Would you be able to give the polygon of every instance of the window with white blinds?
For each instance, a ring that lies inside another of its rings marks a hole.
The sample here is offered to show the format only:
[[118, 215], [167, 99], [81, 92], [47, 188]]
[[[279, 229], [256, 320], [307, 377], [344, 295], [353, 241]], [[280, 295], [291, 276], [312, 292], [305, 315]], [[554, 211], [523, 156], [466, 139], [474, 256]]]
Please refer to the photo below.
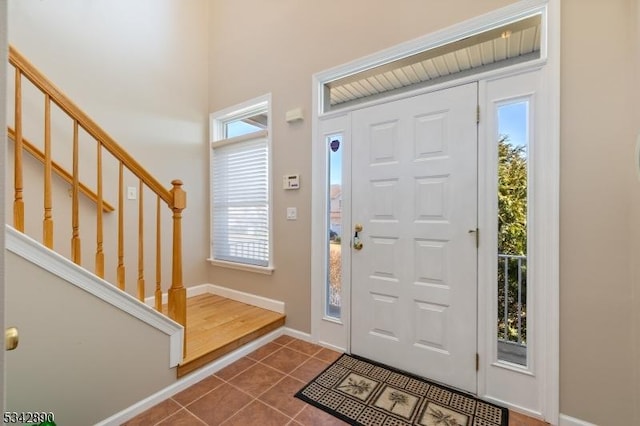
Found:
[[218, 260], [265, 267], [269, 266], [270, 259], [269, 234], [269, 162], [268, 141], [265, 131], [259, 131], [225, 141], [213, 149], [212, 163], [213, 223], [213, 259]]
[[265, 95], [211, 114], [211, 153], [210, 157], [211, 179], [211, 262], [215, 265], [269, 274], [273, 271], [271, 254], [270, 155], [271, 140], [270, 136], [271, 94]]

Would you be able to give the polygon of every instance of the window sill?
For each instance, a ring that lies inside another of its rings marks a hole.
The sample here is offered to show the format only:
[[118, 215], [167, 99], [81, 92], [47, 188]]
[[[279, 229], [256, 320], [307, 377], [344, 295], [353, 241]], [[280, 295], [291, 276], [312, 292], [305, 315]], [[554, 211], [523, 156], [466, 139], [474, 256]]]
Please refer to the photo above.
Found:
[[232, 269], [263, 274], [266, 275], [272, 275], [274, 271], [274, 268], [270, 266], [268, 267], [257, 266], [217, 260], [210, 258], [206, 260], [208, 260], [211, 265], [216, 266]]

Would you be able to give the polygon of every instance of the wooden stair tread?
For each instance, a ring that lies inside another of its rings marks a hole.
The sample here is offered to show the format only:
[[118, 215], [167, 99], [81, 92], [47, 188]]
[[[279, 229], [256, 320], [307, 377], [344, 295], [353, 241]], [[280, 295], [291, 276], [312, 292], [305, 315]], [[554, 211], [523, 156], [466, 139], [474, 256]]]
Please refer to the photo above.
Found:
[[[178, 367], [177, 377], [181, 377], [270, 332], [284, 325], [285, 321], [285, 315], [212, 294], [202, 294], [187, 299], [187, 325], [186, 334], [187, 338], [186, 353], [183, 361]], [[163, 313], [168, 308], [163, 304]]]

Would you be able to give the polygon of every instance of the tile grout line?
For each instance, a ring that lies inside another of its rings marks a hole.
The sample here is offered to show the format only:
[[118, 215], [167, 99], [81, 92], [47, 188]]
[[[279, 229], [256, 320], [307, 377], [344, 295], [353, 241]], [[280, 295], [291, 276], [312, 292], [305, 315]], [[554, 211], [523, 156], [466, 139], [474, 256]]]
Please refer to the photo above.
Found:
[[[186, 407], [174, 400], [177, 404], [181, 406], [179, 410], [163, 419], [154, 426], [156, 426], [176, 415], [181, 411], [186, 411], [186, 412], [194, 417], [204, 425], [207, 425], [207, 423], [197, 415]], [[173, 401], [173, 398], [169, 398], [172, 399]]]
[[[222, 386], [222, 385], [227, 384], [247, 395], [253, 398], [253, 396], [235, 386], [228, 381], [219, 376], [214, 373], [210, 377], [214, 376], [222, 382], [219, 385], [209, 390], [185, 405], [184, 405], [177, 401], [172, 397], [169, 398], [179, 405], [181, 407], [187, 410], [191, 414], [197, 418], [202, 421], [199, 417], [187, 407], [191, 405]], [[257, 363], [256, 361], [252, 360], [255, 363], [246, 368], [230, 378], [230, 380], [245, 372], [246, 371]], [[166, 418], [162, 420], [163, 422]], [[191, 386], [195, 386], [196, 384]], [[241, 409], [245, 407], [243, 406]]]
[[[259, 394], [258, 396], [254, 397], [234, 384], [227, 381], [229, 385], [253, 398], [254, 399], [244, 406], [221, 424], [223, 424], [237, 415], [249, 405], [255, 401], [256, 401], [266, 406], [283, 415], [289, 419], [289, 423], [292, 421], [298, 422], [294, 419], [309, 405], [302, 401], [305, 405], [292, 416], [282, 411], [276, 407], [259, 398], [277, 386], [282, 381], [286, 378], [289, 378], [305, 384], [304, 380], [300, 380], [300, 379], [291, 375], [295, 371], [311, 359], [315, 359], [324, 363], [330, 364], [323, 360], [315, 357], [314, 355], [320, 352], [321, 349], [311, 355], [298, 351], [292, 348], [288, 348], [306, 356], [307, 358], [289, 373], [288, 373], [261, 362], [282, 349], [281, 348], [274, 351], [270, 354], [264, 357], [255, 364], [243, 371], [245, 372], [257, 364], [261, 364], [261, 365], [284, 375], [283, 377]], [[231, 380], [243, 373], [239, 373], [238, 375], [232, 377]]]
[[[208, 377], [214, 376], [222, 382], [217, 386], [204, 393], [187, 404], [185, 406], [171, 397], [169, 399], [173, 400], [177, 404], [181, 407], [185, 409], [190, 413], [195, 416], [195, 415], [188, 407], [220, 387], [224, 384], [228, 384], [238, 390], [251, 397], [253, 396], [232, 384], [230, 381], [241, 374], [245, 372], [252, 367], [261, 362], [249, 357], [250, 354], [244, 357], [247, 358], [254, 363], [242, 370], [227, 380], [217, 375], [217, 372]], [[282, 347], [276, 349], [270, 354], [261, 359], [264, 359], [276, 352], [280, 351], [284, 346], [278, 343], [272, 342]], [[262, 364], [274, 370], [280, 372], [280, 370], [275, 369], [265, 364]], [[158, 422], [165, 421], [167, 417]], [[196, 384], [191, 386], [195, 386]], [[200, 418], [196, 416], [200, 420]]]
[[176, 415], [181, 411], [183, 411], [183, 410], [189, 414], [194, 417], [200, 422], [204, 425], [206, 426], [207, 424], [204, 420], [199, 417], [194, 413], [189, 410], [185, 407], [182, 408], [172, 415], [166, 418], [158, 424], [162, 423], [163, 421], [167, 420], [172, 417]]
[[[250, 361], [252, 364], [241, 370], [227, 380], [217, 375], [218, 371], [203, 379], [204, 380], [210, 377], [214, 377], [218, 379], [220, 383], [189, 402], [184, 404], [174, 399], [174, 395], [166, 399], [177, 405], [178, 409], [174, 412], [164, 417], [154, 424], [157, 425], [176, 415], [182, 410], [191, 415], [204, 424], [208, 424], [188, 408], [190, 406], [215, 390], [226, 384], [243, 393], [252, 399], [231, 416], [223, 421], [223, 424], [237, 415], [249, 405], [256, 401], [270, 408], [288, 418], [290, 423], [295, 422], [299, 423], [295, 418], [306, 408], [307, 404], [302, 401], [304, 405], [294, 416], [290, 416], [274, 406], [259, 398], [274, 388], [278, 383], [287, 378], [303, 383], [303, 387], [306, 381], [291, 375], [309, 361], [314, 359], [323, 363], [329, 365], [333, 362], [317, 357], [325, 348], [318, 345], [294, 338], [283, 344], [275, 341], [267, 342], [279, 346], [259, 360], [251, 357], [251, 353], [243, 357]], [[259, 364], [283, 375], [278, 381], [263, 391], [255, 397], [231, 383], [230, 381]], [[285, 347], [299, 354], [303, 355], [307, 358], [300, 363], [290, 372], [286, 372], [265, 363], [263, 361], [280, 351]], [[309, 354], [288, 345], [298, 341], [312, 345], [317, 346], [317, 351]], [[266, 344], [252, 352], [252, 353], [267, 345]], [[185, 390], [197, 385], [195, 384]]]
[[242, 411], [255, 401], [258, 398], [253, 398], [253, 396], [248, 394], [247, 393], [242, 391], [242, 392], [246, 394], [252, 398], [249, 402], [238, 409], [234, 414], [230, 416], [226, 419], [221, 422], [220, 425], [222, 425], [229, 421], [231, 419], [236, 416]]
[[[238, 376], [258, 364], [260, 364], [279, 373], [283, 374], [283, 377], [271, 386], [262, 392], [257, 396], [253, 396], [229, 381], [225, 381], [225, 383], [237, 390], [251, 397], [252, 398], [248, 403], [237, 410], [233, 415], [226, 419], [221, 423], [221, 426], [237, 415], [251, 404], [256, 401], [282, 414], [291, 420], [293, 420], [293, 418], [283, 412], [272, 406], [267, 404], [259, 399], [260, 395], [261, 396], [276, 386], [276, 384], [283, 380], [288, 374], [270, 366], [261, 362], [262, 361], [256, 361], [254, 364], [231, 378], [230, 380]], [[264, 359], [272, 355], [270, 354], [263, 358]], [[274, 353], [281, 350], [281, 348], [273, 352]]]
[[[184, 408], [183, 406], [175, 401], [171, 397], [166, 400], [158, 404], [157, 405], [161, 404], [166, 401], [170, 400], [177, 404], [179, 408], [174, 412], [164, 417], [163, 417], [156, 422], [155, 421], [154, 426], [158, 425], [172, 416], [176, 414]], [[141, 414], [145, 413], [143, 412], [144, 413], [139, 413]], [[129, 420], [130, 421], [134, 419]]]

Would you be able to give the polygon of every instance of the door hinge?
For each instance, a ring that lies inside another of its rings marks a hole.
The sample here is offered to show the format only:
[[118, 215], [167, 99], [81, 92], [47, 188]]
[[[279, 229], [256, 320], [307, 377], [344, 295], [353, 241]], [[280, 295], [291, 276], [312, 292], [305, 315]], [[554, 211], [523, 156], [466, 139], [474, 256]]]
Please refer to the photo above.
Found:
[[479, 230], [480, 229], [476, 228], [468, 231], [469, 234], [475, 234], [475, 240], [476, 248], [479, 248]]
[[476, 355], [475, 359], [476, 365], [476, 371], [479, 371], [480, 364], [480, 360], [479, 355], [477, 352]]
[[481, 106], [477, 105], [476, 116], [476, 123], [479, 124], [480, 120], [480, 107]]

